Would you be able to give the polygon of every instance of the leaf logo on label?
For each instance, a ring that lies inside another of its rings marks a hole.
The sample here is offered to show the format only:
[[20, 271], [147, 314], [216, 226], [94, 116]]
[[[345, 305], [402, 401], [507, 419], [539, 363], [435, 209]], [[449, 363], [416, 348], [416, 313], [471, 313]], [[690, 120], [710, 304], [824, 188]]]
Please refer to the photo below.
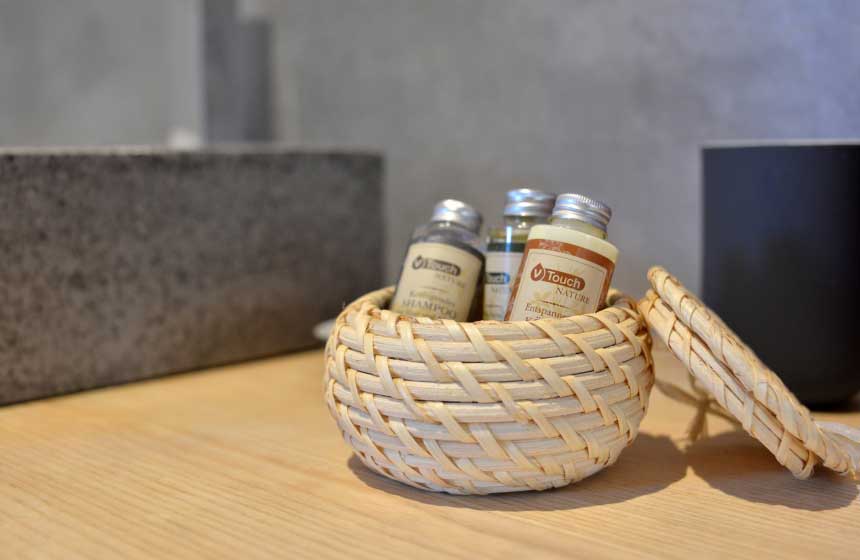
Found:
[[579, 291], [585, 289], [585, 280], [582, 278], [573, 274], [553, 269], [545, 269], [539, 262], [532, 270], [530, 275], [532, 280], [536, 282], [543, 281]]
[[419, 254], [413, 261], [411, 265], [414, 270], [425, 269], [436, 272], [440, 272], [454, 276], [460, 276], [461, 270], [458, 265], [445, 261], [428, 257], [423, 257]]

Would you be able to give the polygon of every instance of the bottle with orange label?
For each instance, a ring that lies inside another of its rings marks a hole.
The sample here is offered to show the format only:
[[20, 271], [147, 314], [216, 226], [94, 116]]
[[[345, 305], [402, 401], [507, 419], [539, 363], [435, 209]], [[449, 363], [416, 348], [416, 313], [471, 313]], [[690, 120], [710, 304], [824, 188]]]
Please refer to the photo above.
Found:
[[506, 314], [506, 320], [532, 320], [544, 318], [559, 318], [594, 312], [604, 304], [618, 255], [618, 249], [607, 240], [607, 226], [613, 213], [608, 205], [583, 195], [570, 193], [558, 196], [549, 225], [535, 225], [530, 232]]

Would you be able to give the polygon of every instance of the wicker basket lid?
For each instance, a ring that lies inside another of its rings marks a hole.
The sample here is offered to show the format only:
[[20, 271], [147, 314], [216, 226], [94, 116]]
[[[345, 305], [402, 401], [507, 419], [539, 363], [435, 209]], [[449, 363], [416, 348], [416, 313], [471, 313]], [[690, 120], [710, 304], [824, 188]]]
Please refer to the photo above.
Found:
[[718, 316], [688, 291], [676, 278], [659, 266], [649, 269], [648, 277], [653, 288], [640, 303], [640, 309], [650, 328], [682, 362], [701, 388], [749, 433], [767, 447], [779, 462], [799, 478], [807, 478], [819, 463], [837, 472], [856, 475], [860, 467], [860, 430], [836, 423], [816, 422], [807, 408], [803, 406], [775, 373], [764, 365], [758, 358]]

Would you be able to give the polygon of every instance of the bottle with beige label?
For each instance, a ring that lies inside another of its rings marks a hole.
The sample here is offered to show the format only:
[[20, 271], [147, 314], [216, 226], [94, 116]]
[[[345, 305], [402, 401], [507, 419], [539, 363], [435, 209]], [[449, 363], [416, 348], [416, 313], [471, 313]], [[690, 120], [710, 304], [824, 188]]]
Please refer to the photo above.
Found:
[[403, 264], [395, 293], [390, 306], [392, 310], [402, 314], [460, 321], [467, 321], [473, 308], [484, 263], [479, 232], [482, 220], [481, 216], [472, 206], [456, 200], [448, 199], [440, 202], [435, 206], [430, 222], [417, 228], [414, 233]]
[[490, 229], [488, 234], [483, 299], [483, 319], [488, 320], [504, 320], [510, 296], [530, 230], [535, 225], [547, 223], [555, 202], [555, 195], [528, 188], [520, 188], [508, 192], [506, 205], [504, 211], [504, 225]]
[[557, 197], [550, 224], [534, 226], [529, 235], [506, 315], [506, 320], [533, 320], [543, 318], [560, 318], [597, 311], [604, 304], [618, 255], [618, 249], [606, 240], [607, 229], [612, 213], [608, 205], [585, 196], [571, 193]]

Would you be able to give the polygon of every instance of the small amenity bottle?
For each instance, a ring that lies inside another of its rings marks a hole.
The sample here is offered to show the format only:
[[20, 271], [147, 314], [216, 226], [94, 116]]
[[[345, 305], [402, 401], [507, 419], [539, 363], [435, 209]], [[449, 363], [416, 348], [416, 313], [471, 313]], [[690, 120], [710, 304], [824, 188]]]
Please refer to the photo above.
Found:
[[484, 257], [481, 251], [481, 240], [478, 234], [482, 221], [481, 215], [470, 205], [453, 199], [446, 199], [436, 205], [429, 223], [418, 227], [415, 231], [406, 254], [390, 309], [401, 314], [459, 321], [465, 321], [469, 318], [483, 269]]
[[507, 309], [512, 287], [516, 277], [530, 230], [534, 225], [547, 223], [552, 212], [556, 195], [533, 189], [521, 188], [507, 192], [507, 203], [504, 210], [504, 226], [489, 229], [487, 242], [485, 276], [483, 299], [483, 320], [503, 320]]
[[543, 318], [560, 318], [594, 312], [604, 304], [618, 255], [618, 249], [606, 240], [608, 223], [612, 214], [609, 205], [579, 194], [562, 194], [557, 197], [550, 224], [534, 226], [531, 230], [506, 315], [506, 320], [533, 320]]

